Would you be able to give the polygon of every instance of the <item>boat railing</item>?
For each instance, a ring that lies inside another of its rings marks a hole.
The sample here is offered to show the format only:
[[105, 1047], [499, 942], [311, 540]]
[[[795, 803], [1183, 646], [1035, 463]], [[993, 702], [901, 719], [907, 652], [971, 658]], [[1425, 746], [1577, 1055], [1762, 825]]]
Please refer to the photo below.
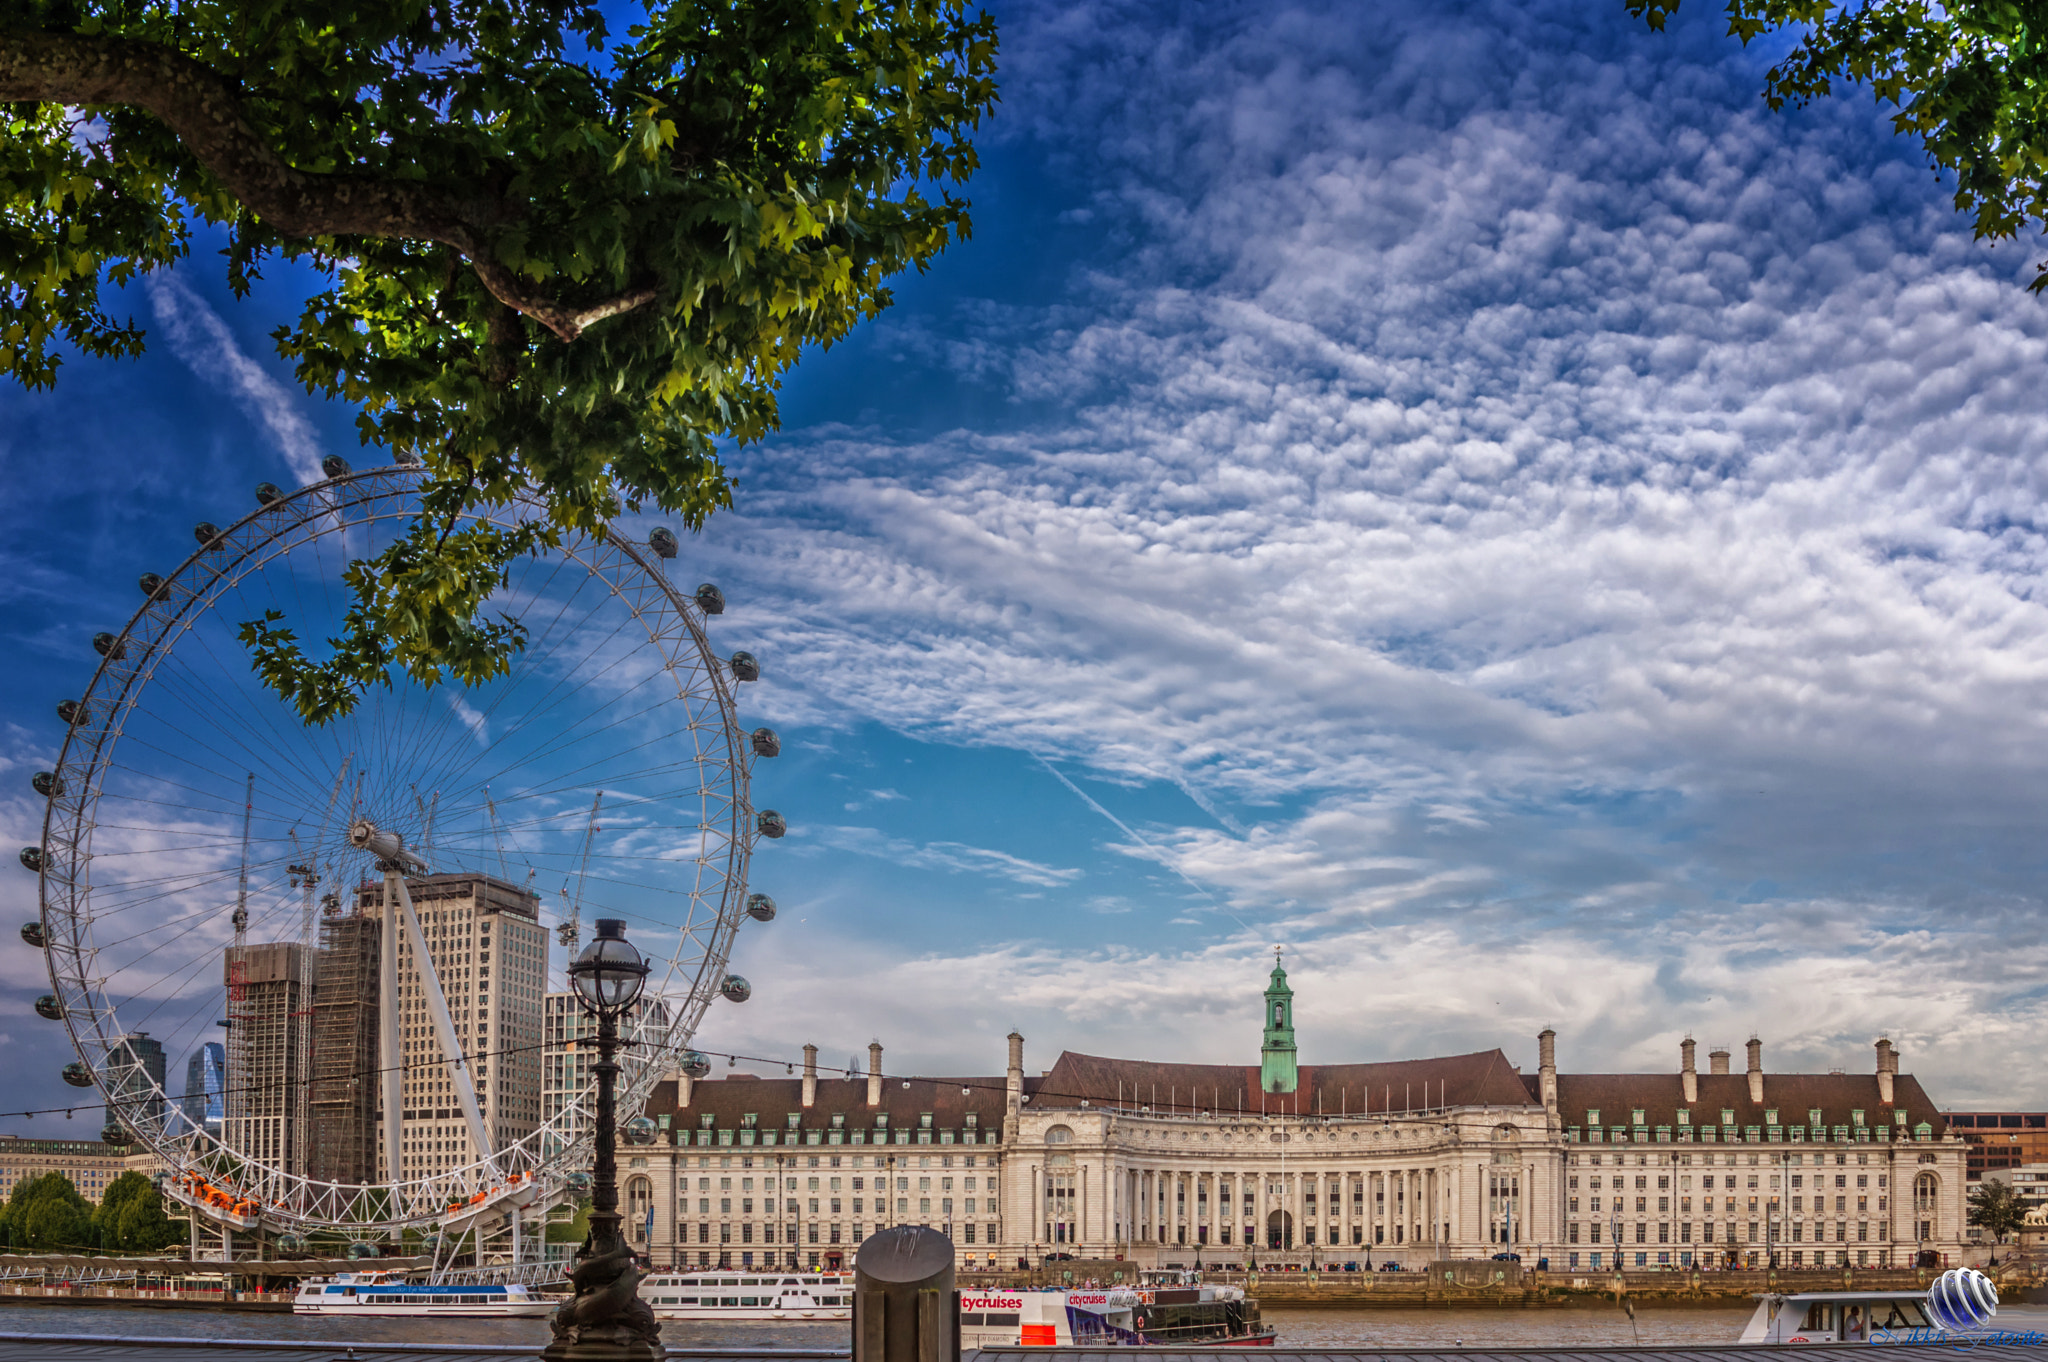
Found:
[[503, 1264], [444, 1269], [433, 1279], [435, 1285], [497, 1285], [518, 1284], [530, 1286], [556, 1283], [564, 1281], [563, 1265], [559, 1262], [530, 1262], [518, 1264]]

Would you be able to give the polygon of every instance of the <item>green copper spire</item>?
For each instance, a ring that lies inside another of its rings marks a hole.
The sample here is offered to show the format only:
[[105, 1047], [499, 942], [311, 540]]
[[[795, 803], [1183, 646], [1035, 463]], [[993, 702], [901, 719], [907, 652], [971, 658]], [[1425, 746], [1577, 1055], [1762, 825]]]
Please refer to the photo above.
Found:
[[1292, 1012], [1293, 995], [1276, 946], [1276, 958], [1269, 985], [1265, 993], [1265, 1026], [1262, 1050], [1261, 1083], [1266, 1093], [1294, 1093], [1298, 1082], [1297, 1057]]

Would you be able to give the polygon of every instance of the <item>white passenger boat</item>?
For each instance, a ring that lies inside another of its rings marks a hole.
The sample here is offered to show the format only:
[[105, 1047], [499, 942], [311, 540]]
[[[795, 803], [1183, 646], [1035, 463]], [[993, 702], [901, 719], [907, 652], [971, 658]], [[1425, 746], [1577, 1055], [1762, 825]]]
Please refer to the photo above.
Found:
[[1819, 1291], [1763, 1296], [1737, 1343], [1751, 1345], [1895, 1342], [1933, 1342], [1953, 1337], [1929, 1319], [1924, 1291]]
[[361, 1272], [311, 1279], [303, 1284], [293, 1302], [294, 1314], [409, 1317], [430, 1316], [534, 1316], [548, 1314], [557, 1303], [534, 1295], [522, 1284], [431, 1284], [408, 1282], [388, 1272]]
[[851, 1319], [854, 1274], [758, 1270], [701, 1269], [647, 1275], [640, 1283], [639, 1296], [661, 1320], [792, 1320], [843, 1321]]

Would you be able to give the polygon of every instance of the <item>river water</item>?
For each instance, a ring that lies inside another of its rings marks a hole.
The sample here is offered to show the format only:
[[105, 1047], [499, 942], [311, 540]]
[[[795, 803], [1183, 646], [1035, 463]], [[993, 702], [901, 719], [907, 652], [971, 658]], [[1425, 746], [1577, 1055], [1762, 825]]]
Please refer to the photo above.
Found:
[[[1753, 1310], [1748, 1304], [1638, 1304], [1634, 1321], [1612, 1304], [1531, 1309], [1470, 1309], [1266, 1310], [1282, 1345], [1335, 1348], [1464, 1345], [1506, 1347], [1660, 1345], [1734, 1343]], [[546, 1318], [491, 1320], [429, 1319], [344, 1319], [280, 1314], [103, 1306], [0, 1304], [0, 1334], [28, 1333], [72, 1335], [294, 1340], [333, 1343], [364, 1342], [463, 1343], [542, 1346], [550, 1336]], [[670, 1321], [663, 1324], [663, 1339], [671, 1348], [847, 1348], [850, 1330], [847, 1324], [695, 1323]], [[1998, 1325], [2009, 1328], [2048, 1329], [2048, 1307], [2016, 1307], [1999, 1311]]]
[[[286, 1314], [94, 1306], [0, 1304], [0, 1333], [292, 1340], [298, 1341], [514, 1344], [529, 1342], [537, 1349], [550, 1337], [546, 1318], [491, 1320], [300, 1317]], [[1611, 1307], [1530, 1310], [1267, 1310], [1282, 1345], [1335, 1347], [1438, 1345], [1458, 1342], [1516, 1346], [1559, 1344], [1628, 1344], [1637, 1340], [1626, 1314]], [[848, 1324], [702, 1323], [668, 1321], [663, 1324], [663, 1340], [671, 1347], [845, 1349], [850, 1341]], [[1749, 1316], [1748, 1307], [1639, 1307], [1636, 1315], [1642, 1343], [1732, 1343]]]

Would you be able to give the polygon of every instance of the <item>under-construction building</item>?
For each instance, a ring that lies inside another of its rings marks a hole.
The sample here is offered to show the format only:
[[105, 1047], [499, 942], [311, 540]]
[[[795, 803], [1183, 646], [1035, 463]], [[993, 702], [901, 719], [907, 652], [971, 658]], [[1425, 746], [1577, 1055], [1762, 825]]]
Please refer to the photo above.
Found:
[[306, 948], [296, 941], [231, 946], [226, 949], [224, 973], [228, 996], [228, 1023], [225, 1122], [227, 1144], [242, 1155], [292, 1173], [305, 1172], [305, 1057], [311, 998]]
[[382, 925], [373, 911], [326, 916], [320, 927], [320, 951], [315, 989], [310, 1124], [309, 1176], [317, 1180], [346, 1184], [367, 1184], [382, 1180], [378, 1160], [378, 964]]

